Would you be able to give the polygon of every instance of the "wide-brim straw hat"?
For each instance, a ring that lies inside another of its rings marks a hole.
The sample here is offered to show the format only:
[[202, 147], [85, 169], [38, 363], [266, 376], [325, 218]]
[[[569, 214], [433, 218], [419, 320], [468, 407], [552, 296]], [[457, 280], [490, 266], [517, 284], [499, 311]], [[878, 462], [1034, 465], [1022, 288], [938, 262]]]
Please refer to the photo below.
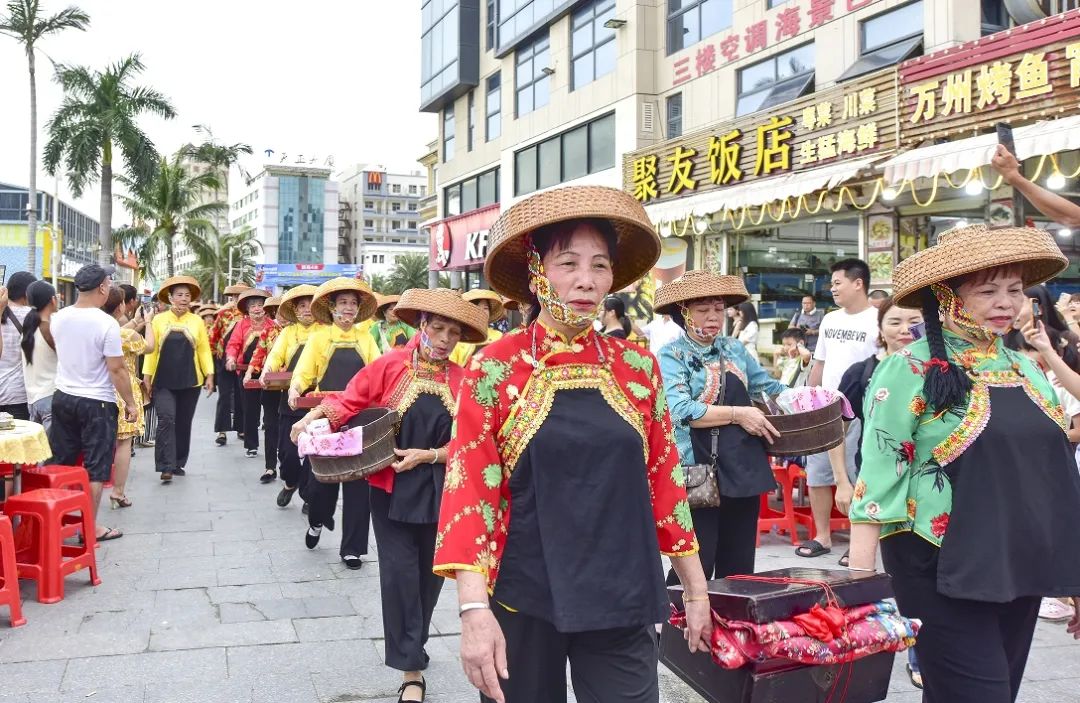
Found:
[[352, 291], [357, 293], [360, 299], [356, 322], [358, 323], [373, 317], [377, 307], [377, 301], [374, 293], [366, 282], [354, 278], [338, 277], [321, 284], [313, 296], [312, 309], [316, 320], [325, 324], [332, 324], [333, 318], [330, 309], [331, 296], [336, 293], [344, 291]]
[[490, 230], [489, 237], [490, 244], [484, 267], [484, 275], [496, 292], [522, 302], [528, 302], [532, 299], [525, 236], [547, 225], [583, 219], [601, 219], [611, 223], [617, 235], [616, 251], [612, 251], [614, 281], [611, 290], [617, 291], [636, 283], [651, 270], [659, 258], [661, 250], [660, 240], [642, 205], [630, 195], [614, 188], [594, 186], [571, 186], [557, 188], [528, 197], [502, 213]]
[[227, 286], [224, 290], [224, 295], [228, 296], [233, 295], [239, 295], [252, 287], [245, 284], [234, 284]]
[[264, 309], [269, 310], [273, 309], [276, 313], [281, 304], [281, 296], [270, 296], [264, 303]]
[[503, 319], [506, 313], [503, 298], [497, 293], [493, 291], [485, 289], [474, 289], [463, 294], [461, 298], [470, 303], [475, 303], [479, 301], [488, 301], [490, 307], [489, 318], [489, 323]]
[[196, 314], [201, 317], [207, 315], [213, 315], [215, 316], [219, 309], [218, 305], [211, 304], [201, 306], [197, 311]]
[[443, 289], [411, 289], [403, 293], [394, 313], [408, 325], [418, 328], [423, 313], [434, 314], [454, 320], [462, 325], [462, 334], [461, 341], [476, 344], [487, 340], [488, 315], [483, 310], [465, 300], [457, 290]]
[[260, 298], [264, 300], [264, 306], [266, 300], [271, 297], [270, 291], [256, 288], [251, 288], [240, 294], [236, 302], [237, 307], [241, 312], [246, 314], [248, 305], [251, 300], [255, 298]]
[[160, 289], [157, 296], [160, 301], [167, 303], [169, 302], [168, 296], [169, 292], [173, 287], [181, 285], [188, 286], [191, 292], [192, 300], [197, 299], [201, 293], [201, 288], [198, 282], [194, 277], [183, 275], [169, 277], [165, 280]]
[[502, 302], [503, 302], [504, 310], [509, 311], [516, 311], [520, 310], [520, 303], [514, 299], [503, 297]]
[[722, 298], [726, 308], [748, 301], [750, 296], [741, 277], [732, 275], [721, 275], [702, 270], [692, 270], [659, 288], [654, 297], [654, 312], [658, 314], [677, 315], [681, 305], [693, 300], [707, 298]]
[[296, 302], [300, 299], [306, 297], [314, 297], [319, 287], [309, 284], [302, 284], [288, 290], [282, 297], [279, 312], [281, 317], [291, 323], [297, 323], [298, 321], [295, 311]]
[[381, 319], [385, 319], [385, 308], [392, 305], [396, 305], [399, 301], [401, 296], [397, 295], [383, 295], [375, 292], [377, 303], [376, 318]]
[[1021, 265], [1024, 286], [1028, 287], [1042, 283], [1056, 276], [1068, 267], [1069, 261], [1048, 232], [1036, 228], [1018, 227], [992, 228], [985, 225], [973, 225], [950, 230], [940, 235], [938, 243], [907, 258], [896, 267], [893, 276], [895, 304], [910, 308], [921, 308], [923, 291], [930, 285], [991, 268], [1010, 265]]

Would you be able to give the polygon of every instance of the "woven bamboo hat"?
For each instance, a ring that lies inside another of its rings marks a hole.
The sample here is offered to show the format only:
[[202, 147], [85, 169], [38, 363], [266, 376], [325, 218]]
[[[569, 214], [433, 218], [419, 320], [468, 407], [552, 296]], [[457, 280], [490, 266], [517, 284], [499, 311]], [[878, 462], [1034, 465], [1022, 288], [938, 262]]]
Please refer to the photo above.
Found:
[[264, 309], [266, 309], [268, 315], [272, 317], [276, 316], [276, 314], [281, 304], [281, 296], [270, 296], [264, 303]]
[[375, 315], [376, 318], [381, 320], [385, 319], [386, 308], [392, 305], [396, 305], [400, 299], [400, 295], [383, 295], [375, 292], [375, 294], [377, 301], [377, 309]]
[[907, 258], [896, 267], [893, 276], [895, 301], [900, 307], [921, 308], [923, 290], [933, 284], [947, 281], [953, 278], [1000, 266], [1014, 264], [1022, 266], [1024, 287], [1040, 284], [1056, 276], [1068, 267], [1069, 261], [1048, 232], [1027, 227], [989, 228], [983, 224], [951, 229], [940, 235], [938, 243]]
[[316, 320], [325, 324], [332, 324], [333, 320], [330, 309], [330, 305], [333, 294], [344, 291], [353, 291], [357, 293], [360, 299], [356, 322], [359, 323], [372, 317], [376, 311], [377, 301], [374, 293], [366, 282], [354, 278], [338, 277], [321, 284], [313, 296], [312, 309]]
[[472, 303], [476, 303], [480, 301], [488, 301], [490, 307], [489, 322], [494, 322], [503, 319], [506, 314], [506, 307], [501, 296], [493, 291], [484, 289], [474, 289], [463, 294], [462, 297], [466, 302]]
[[408, 325], [418, 329], [422, 313], [436, 314], [454, 320], [462, 325], [462, 342], [479, 343], [487, 339], [488, 316], [483, 310], [465, 300], [458, 291], [442, 288], [440, 289], [412, 289], [405, 291], [395, 309], [395, 314]]
[[503, 297], [502, 299], [504, 310], [509, 311], [518, 311], [520, 308], [520, 303], [514, 299]]
[[295, 305], [301, 298], [314, 296], [318, 289], [315, 285], [303, 284], [290, 289], [282, 297], [281, 307], [279, 311], [282, 318], [291, 323], [298, 323], [295, 311]]
[[208, 315], [212, 316], [216, 316], [216, 314], [219, 309], [217, 305], [211, 303], [200, 306], [196, 312], [197, 316], [203, 317]]
[[678, 316], [679, 305], [695, 299], [710, 298], [723, 298], [726, 308], [749, 300], [750, 296], [742, 279], [733, 275], [719, 275], [705, 270], [693, 270], [687, 272], [673, 281], [662, 286], [656, 293], [654, 300], [654, 313]]
[[259, 298], [263, 300], [265, 306], [265, 301], [271, 297], [270, 291], [256, 288], [250, 288], [239, 295], [236, 303], [237, 307], [241, 312], [246, 314], [248, 305], [252, 299]]
[[158, 293], [158, 299], [165, 303], [169, 303], [169, 292], [174, 286], [185, 285], [190, 289], [192, 300], [197, 299], [201, 293], [201, 288], [197, 280], [191, 276], [179, 275], [167, 278]]
[[617, 235], [616, 251], [612, 251], [614, 274], [612, 291], [621, 290], [641, 279], [655, 264], [660, 254], [660, 241], [642, 205], [630, 195], [617, 189], [595, 186], [571, 186], [549, 190], [522, 200], [500, 215], [489, 233], [490, 248], [484, 264], [484, 275], [495, 291], [521, 302], [532, 300], [524, 236], [546, 225], [582, 219], [601, 219], [612, 223]]
[[224, 295], [228, 296], [233, 295], [239, 295], [252, 287], [245, 284], [234, 284], [226, 287], [224, 291]]

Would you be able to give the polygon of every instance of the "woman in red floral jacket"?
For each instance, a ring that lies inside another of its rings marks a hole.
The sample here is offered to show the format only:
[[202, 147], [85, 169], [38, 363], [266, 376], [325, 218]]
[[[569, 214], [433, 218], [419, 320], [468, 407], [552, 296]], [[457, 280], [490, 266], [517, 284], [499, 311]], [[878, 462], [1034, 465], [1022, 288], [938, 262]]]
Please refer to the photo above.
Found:
[[632, 284], [649, 272], [659, 256], [660, 243], [641, 205], [628, 195], [606, 187], [569, 187], [534, 195], [505, 211], [493, 227], [484, 274], [495, 291], [531, 305], [527, 327], [489, 345], [472, 358], [460, 392], [436, 543], [435, 572], [457, 579], [462, 629], [461, 655], [466, 674], [487, 699], [517, 703], [565, 701], [567, 659], [579, 699], [657, 702], [657, 653], [654, 626], [669, 614], [660, 554], [668, 555], [685, 588], [690, 650], [707, 650], [711, 630], [706, 587], [660, 375], [656, 359], [641, 347], [595, 333], [592, 326], [605, 295]]
[[400, 701], [423, 701], [427, 686], [422, 674], [429, 661], [424, 648], [443, 579], [432, 572], [436, 527], [443, 488], [455, 397], [465, 371], [448, 359], [458, 341], [475, 343], [486, 339], [487, 315], [453, 291], [412, 289], [403, 294], [394, 312], [407, 324], [420, 330], [404, 348], [391, 349], [356, 374], [341, 395], [326, 399], [292, 428], [294, 441], [311, 421], [325, 416], [335, 431], [361, 411], [372, 406], [396, 409], [400, 423], [395, 439], [400, 460], [369, 479], [371, 515], [380, 554], [380, 574], [386, 665], [403, 672]]

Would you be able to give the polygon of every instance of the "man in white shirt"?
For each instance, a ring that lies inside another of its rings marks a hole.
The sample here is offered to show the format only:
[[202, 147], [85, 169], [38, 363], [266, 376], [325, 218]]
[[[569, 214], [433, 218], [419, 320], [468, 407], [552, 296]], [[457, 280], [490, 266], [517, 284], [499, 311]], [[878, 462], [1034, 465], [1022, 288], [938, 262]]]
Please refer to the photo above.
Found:
[[654, 315], [653, 319], [643, 327], [635, 330], [636, 334], [648, 338], [650, 351], [655, 357], [663, 347], [679, 338], [683, 330], [671, 319], [670, 315]]
[[99, 542], [122, 537], [121, 531], [96, 524], [103, 485], [109, 478], [113, 461], [118, 424], [117, 394], [125, 401], [126, 419], [132, 423], [138, 418], [129, 375], [124, 364], [119, 324], [102, 310], [113, 284], [114, 268], [91, 264], [79, 269], [73, 281], [79, 292], [76, 303], [52, 315], [52, 332], [56, 345], [58, 363], [53, 408], [53, 422], [48, 436], [54, 453], [53, 462], [63, 465], [73, 465], [81, 452], [84, 456], [84, 465], [90, 478], [91, 498]]
[[[821, 324], [808, 385], [837, 390], [846, 369], [876, 353], [878, 346], [878, 311], [870, 302], [868, 296], [870, 273], [867, 264], [859, 259], [844, 259], [831, 266], [831, 291], [835, 303], [841, 308], [825, 315]], [[832, 486], [836, 486], [836, 503], [844, 513], [850, 505], [856, 473], [855, 455], [861, 430], [859, 420], [846, 424], [846, 442], [828, 452], [808, 456], [806, 470], [812, 511], [817, 536], [796, 548], [798, 556], [813, 557], [829, 553], [832, 547], [830, 524], [833, 502]], [[846, 566], [846, 554], [840, 563]]]
[[27, 289], [36, 279], [31, 273], [20, 271], [11, 275], [6, 291], [6, 296], [0, 296], [0, 338], [3, 344], [0, 353], [0, 412], [5, 412], [20, 420], [29, 420], [29, 410], [23, 374], [23, 356], [21, 348], [22, 334], [22, 323], [30, 309], [27, 303]]

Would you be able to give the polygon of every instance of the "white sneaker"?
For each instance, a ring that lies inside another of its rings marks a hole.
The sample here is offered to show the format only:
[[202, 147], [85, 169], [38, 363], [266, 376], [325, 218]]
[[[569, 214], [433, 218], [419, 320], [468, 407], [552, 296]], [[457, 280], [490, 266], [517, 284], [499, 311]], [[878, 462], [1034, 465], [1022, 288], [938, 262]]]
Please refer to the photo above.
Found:
[[1067, 605], [1054, 598], [1043, 598], [1041, 602], [1038, 618], [1052, 622], [1062, 622], [1070, 619], [1075, 615], [1075, 610], [1072, 605]]

